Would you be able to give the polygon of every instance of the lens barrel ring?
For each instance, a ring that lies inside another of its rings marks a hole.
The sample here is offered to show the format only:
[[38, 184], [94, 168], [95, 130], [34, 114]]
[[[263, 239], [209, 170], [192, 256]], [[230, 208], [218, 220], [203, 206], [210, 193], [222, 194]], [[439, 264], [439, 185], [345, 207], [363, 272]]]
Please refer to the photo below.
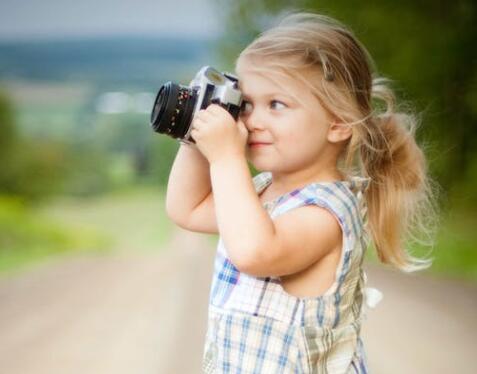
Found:
[[181, 138], [186, 135], [197, 97], [195, 90], [188, 87], [179, 85], [172, 82], [168, 82], [162, 86], [157, 95], [151, 115], [151, 125], [155, 131], [161, 133], [169, 135], [175, 138]]

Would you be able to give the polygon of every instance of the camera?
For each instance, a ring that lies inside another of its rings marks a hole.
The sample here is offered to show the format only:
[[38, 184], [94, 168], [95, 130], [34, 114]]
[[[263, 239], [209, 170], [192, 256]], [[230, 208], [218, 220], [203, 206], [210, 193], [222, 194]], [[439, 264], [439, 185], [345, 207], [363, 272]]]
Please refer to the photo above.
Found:
[[212, 103], [220, 105], [230, 113], [235, 120], [237, 120], [242, 106], [242, 95], [238, 87], [238, 79], [233, 75], [229, 73], [222, 73], [215, 69], [209, 66], [204, 66], [198, 72], [188, 86], [181, 85], [170, 81], [161, 86], [156, 96], [151, 114], [150, 124], [154, 131], [160, 133], [179, 139], [183, 142], [190, 144], [195, 142], [190, 133], [192, 120], [196, 112], [207, 107]]

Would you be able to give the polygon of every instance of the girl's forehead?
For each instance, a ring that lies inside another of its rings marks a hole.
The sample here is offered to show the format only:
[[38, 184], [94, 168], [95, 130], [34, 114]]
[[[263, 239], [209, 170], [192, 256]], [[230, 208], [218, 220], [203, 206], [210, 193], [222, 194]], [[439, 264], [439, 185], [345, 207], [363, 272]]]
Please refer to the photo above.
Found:
[[260, 72], [249, 69], [250, 70], [237, 70], [238, 84], [239, 89], [246, 94], [255, 92], [274, 93], [292, 93], [296, 94], [301, 91], [303, 92], [304, 87], [298, 81], [294, 80], [290, 77], [289, 78], [272, 72], [268, 73]]

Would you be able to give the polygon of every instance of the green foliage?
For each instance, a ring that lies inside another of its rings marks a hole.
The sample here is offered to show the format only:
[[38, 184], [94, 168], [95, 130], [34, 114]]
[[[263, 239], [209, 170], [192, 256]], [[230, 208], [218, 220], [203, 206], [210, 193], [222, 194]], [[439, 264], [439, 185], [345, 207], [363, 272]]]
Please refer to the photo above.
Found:
[[104, 156], [96, 150], [79, 147], [52, 140], [33, 140], [21, 139], [16, 144], [14, 149], [0, 171], [0, 193], [21, 196], [31, 201], [35, 201], [50, 196], [66, 192], [76, 195], [89, 195], [107, 190], [109, 185], [108, 177], [104, 165]]
[[42, 214], [82, 232], [83, 230], [97, 231], [107, 236], [114, 250], [129, 251], [149, 251], [158, 252], [170, 238], [173, 231], [173, 224], [165, 214], [165, 194], [162, 188], [146, 186], [138, 187], [134, 186], [110, 193], [85, 199], [78, 199], [70, 197], [58, 198], [49, 202], [40, 210]]
[[5, 161], [3, 162], [8, 162], [13, 146], [17, 140], [17, 136], [16, 129], [14, 123], [14, 118], [13, 107], [11, 102], [6, 93], [0, 92], [0, 158], [0, 159]]
[[56, 179], [57, 175], [56, 169], [60, 155], [58, 149], [50, 144], [42, 143], [33, 144], [18, 137], [14, 115], [13, 104], [5, 94], [0, 95], [0, 130], [2, 135], [0, 138], [0, 154], [2, 161], [2, 168], [0, 168], [0, 193], [6, 194], [19, 195], [28, 198], [35, 198], [44, 193], [45, 190], [49, 190]]
[[109, 173], [110, 159], [112, 156], [103, 150], [88, 144], [72, 144], [66, 147], [67, 151], [65, 152], [63, 161], [61, 166], [63, 171], [61, 187], [57, 192], [63, 194], [86, 197], [108, 192], [111, 188], [113, 184]]
[[21, 199], [4, 196], [0, 196], [0, 271], [5, 271], [52, 255], [56, 255], [77, 250], [106, 250], [110, 247], [108, 240], [103, 236], [92, 230], [73, 230], [50, 220], [43, 216], [32, 213]]
[[62, 164], [64, 150], [62, 145], [49, 141], [41, 141], [33, 142], [21, 139], [15, 145], [15, 147], [9, 156], [0, 173], [0, 184], [1, 192], [13, 195], [19, 195], [32, 200], [42, 196], [54, 193], [59, 187], [58, 182], [62, 172], [61, 168]]
[[151, 163], [150, 168], [151, 172], [150, 175], [154, 182], [162, 186], [166, 186], [168, 181], [169, 174], [179, 146], [178, 140], [162, 135], [154, 134], [153, 145], [152, 143], [150, 154], [150, 161]]
[[0, 128], [2, 135], [0, 139], [0, 156], [2, 160], [2, 168], [0, 168], [0, 193], [12, 196], [19, 196], [30, 201], [37, 201], [47, 197], [63, 193], [85, 196], [100, 193], [110, 189], [111, 183], [107, 170], [107, 154], [93, 144], [85, 142], [80, 143], [74, 137], [69, 141], [62, 140], [47, 136], [41, 137], [26, 136], [18, 132], [15, 113], [13, 109], [13, 104], [4, 93], [0, 98]]

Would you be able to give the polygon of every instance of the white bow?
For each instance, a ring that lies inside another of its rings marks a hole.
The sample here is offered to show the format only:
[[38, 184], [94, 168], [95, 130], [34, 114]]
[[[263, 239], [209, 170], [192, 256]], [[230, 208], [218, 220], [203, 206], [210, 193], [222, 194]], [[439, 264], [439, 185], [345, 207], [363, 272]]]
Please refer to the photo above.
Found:
[[375, 308], [380, 301], [381, 301], [383, 297], [383, 293], [377, 289], [369, 287], [365, 287], [364, 290], [364, 301], [366, 305], [370, 308]]
[[[364, 298], [363, 309], [365, 305], [368, 308], [374, 309], [379, 303], [383, 298], [383, 293], [379, 290], [375, 288], [369, 287], [364, 287], [363, 290], [363, 296]], [[367, 283], [367, 276], [366, 272], [363, 271], [364, 281], [364, 285], [368, 284]], [[363, 310], [364, 318], [366, 316], [366, 312]]]

